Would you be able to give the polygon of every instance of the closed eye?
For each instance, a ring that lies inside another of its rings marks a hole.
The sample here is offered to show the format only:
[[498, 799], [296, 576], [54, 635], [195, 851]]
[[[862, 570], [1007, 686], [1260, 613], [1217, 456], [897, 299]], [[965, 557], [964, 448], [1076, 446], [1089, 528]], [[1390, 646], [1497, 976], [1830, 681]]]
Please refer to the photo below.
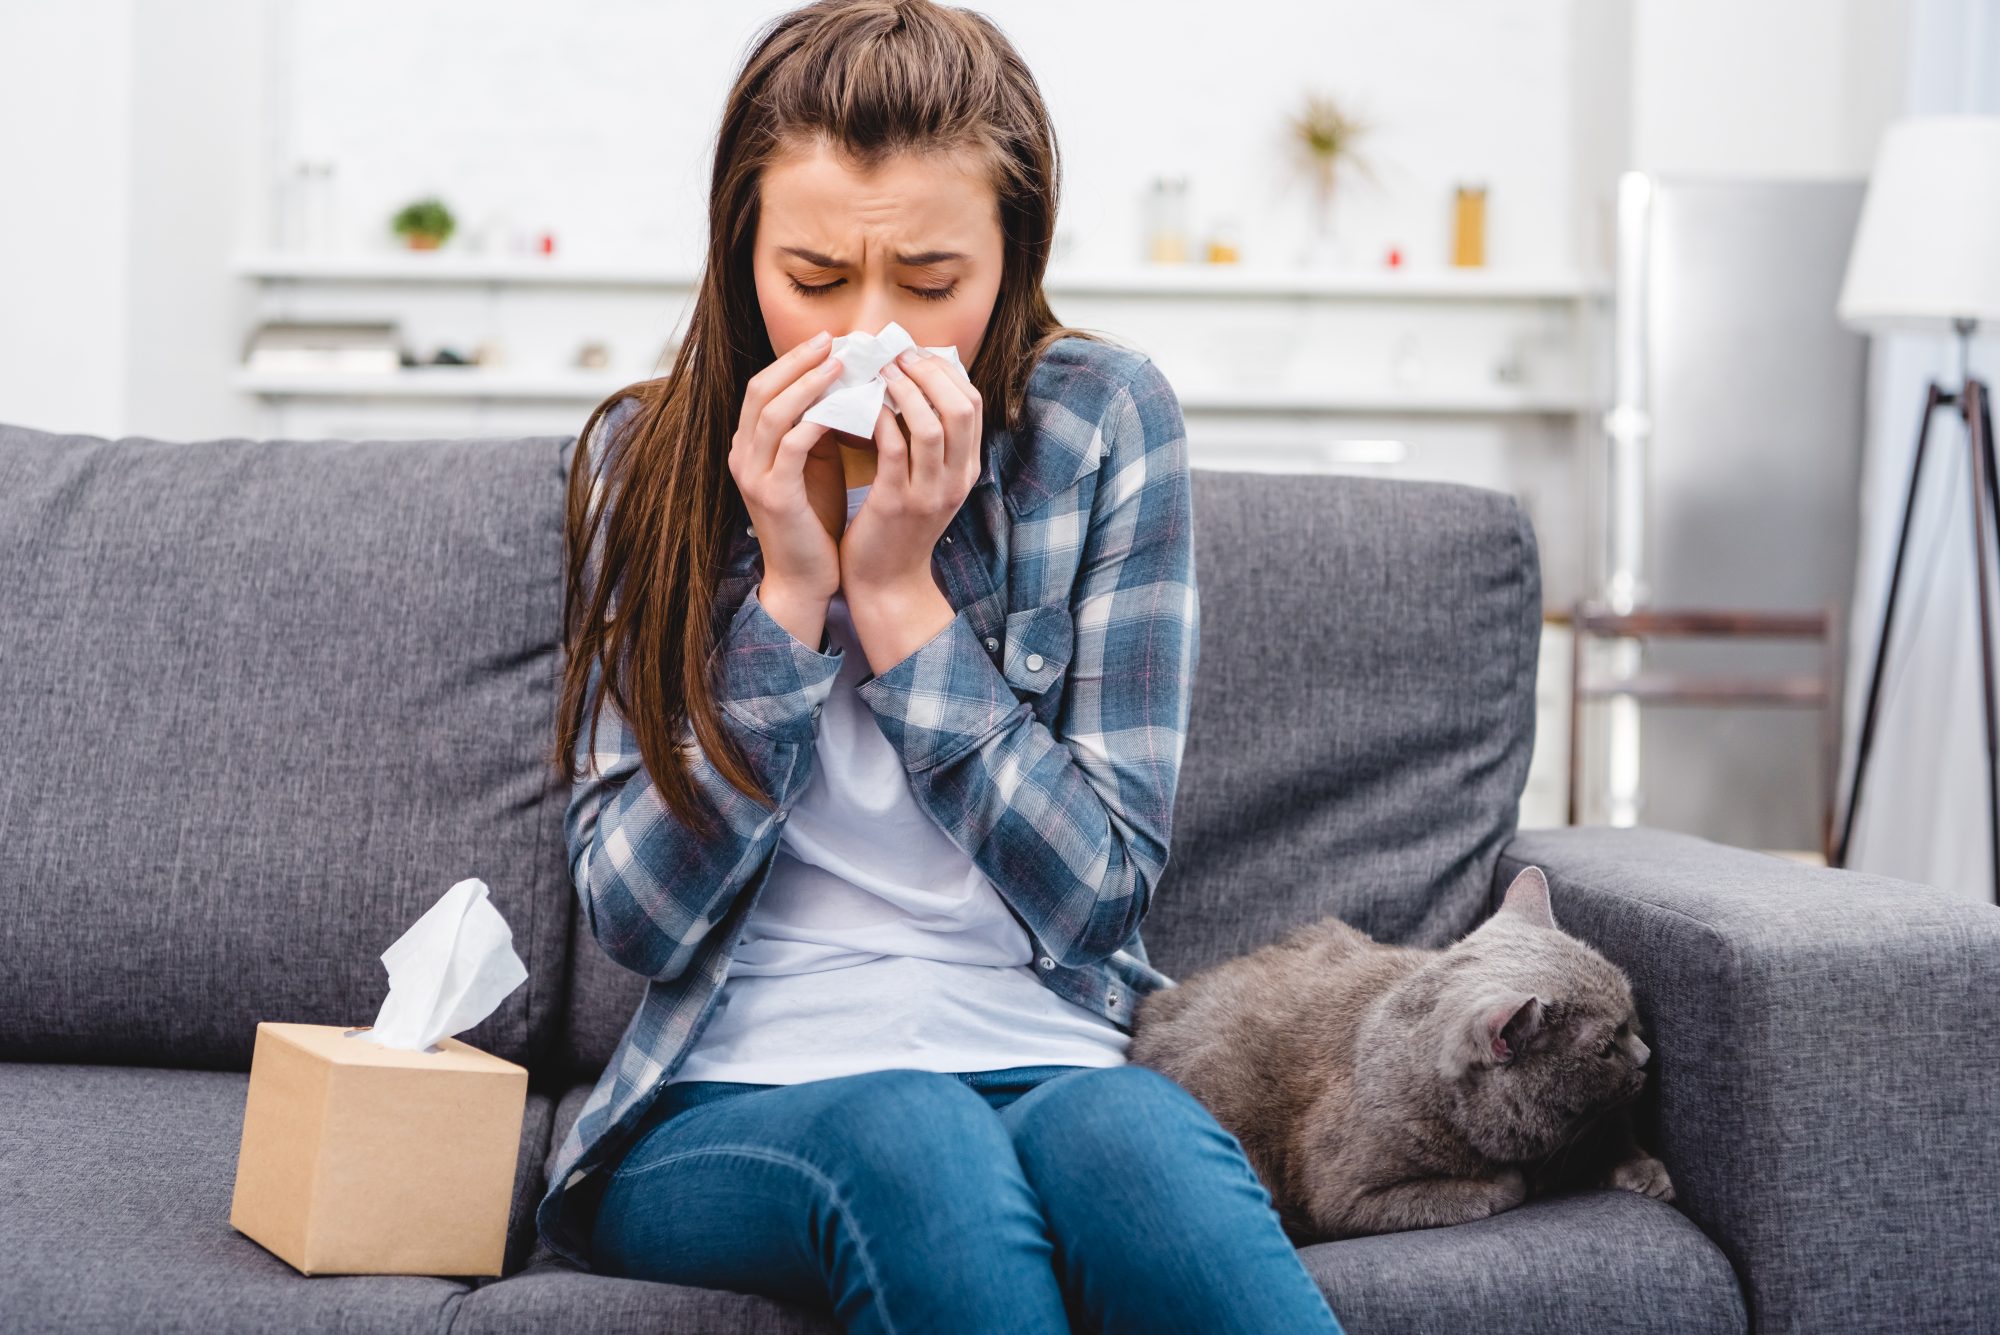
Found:
[[[822, 285], [808, 285], [788, 276], [788, 280], [793, 290], [807, 297], [823, 295], [846, 281], [842, 279]], [[939, 301], [949, 298], [955, 293], [957, 284], [954, 283], [941, 288], [906, 287], [907, 290], [924, 300]]]

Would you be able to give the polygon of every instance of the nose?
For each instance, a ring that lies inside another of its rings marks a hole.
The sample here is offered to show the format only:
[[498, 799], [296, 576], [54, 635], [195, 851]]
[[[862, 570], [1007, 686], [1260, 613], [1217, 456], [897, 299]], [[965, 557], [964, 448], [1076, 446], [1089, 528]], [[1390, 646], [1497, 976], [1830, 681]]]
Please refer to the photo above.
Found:
[[876, 335], [895, 317], [886, 296], [871, 290], [853, 313], [851, 330]]

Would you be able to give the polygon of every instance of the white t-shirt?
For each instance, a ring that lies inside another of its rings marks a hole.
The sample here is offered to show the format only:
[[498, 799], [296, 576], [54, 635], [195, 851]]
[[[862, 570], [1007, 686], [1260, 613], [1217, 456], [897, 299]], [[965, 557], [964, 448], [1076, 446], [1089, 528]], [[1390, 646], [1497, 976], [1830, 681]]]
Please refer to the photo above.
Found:
[[[836, 592], [826, 613], [830, 640], [844, 648], [844, 662], [822, 713], [814, 774], [785, 821], [768, 882], [744, 925], [713, 1015], [668, 1083], [705, 1079], [778, 1085], [895, 1067], [960, 1072], [1046, 1064], [1109, 1066], [1124, 1064], [1130, 1037], [1108, 1020], [1057, 995], [1040, 982], [1032, 966], [1033, 942], [986, 876], [918, 804], [899, 757], [854, 685], [869, 669], [842, 596]], [[850, 521], [870, 487], [847, 489]]]

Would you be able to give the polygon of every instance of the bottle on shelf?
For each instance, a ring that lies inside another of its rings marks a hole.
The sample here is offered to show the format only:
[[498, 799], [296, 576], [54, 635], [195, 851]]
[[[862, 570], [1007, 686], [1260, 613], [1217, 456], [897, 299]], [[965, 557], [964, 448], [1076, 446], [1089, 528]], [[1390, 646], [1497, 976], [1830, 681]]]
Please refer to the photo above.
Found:
[[1476, 182], [1459, 184], [1455, 189], [1453, 231], [1453, 265], [1457, 267], [1483, 267], [1485, 263], [1486, 184]]
[[1147, 259], [1153, 263], [1181, 264], [1188, 261], [1190, 248], [1188, 238], [1187, 207], [1187, 177], [1183, 175], [1160, 175], [1153, 178], [1148, 196], [1146, 214], [1147, 240]]

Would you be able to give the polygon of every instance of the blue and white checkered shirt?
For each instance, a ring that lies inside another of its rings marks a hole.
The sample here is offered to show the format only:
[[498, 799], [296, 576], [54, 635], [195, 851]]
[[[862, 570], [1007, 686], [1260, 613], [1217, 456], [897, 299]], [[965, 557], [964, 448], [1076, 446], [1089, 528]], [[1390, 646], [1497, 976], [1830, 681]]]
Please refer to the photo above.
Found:
[[[915, 798], [985, 874], [1034, 941], [1036, 975], [1055, 993], [1129, 1030], [1136, 1001], [1172, 981], [1151, 967], [1138, 931], [1168, 859], [1173, 808], [1198, 657], [1198, 621], [1188, 449], [1178, 397], [1150, 358], [1122, 347], [1069, 336], [1052, 344], [1031, 373], [1023, 434], [997, 430], [986, 438], [982, 474], [936, 548], [934, 569], [957, 616], [931, 640], [856, 687], [903, 760]], [[605, 702], [593, 754], [586, 711], [565, 827], [571, 874], [593, 937], [617, 963], [651, 980], [640, 1006], [560, 1149], [536, 1221], [551, 1248], [588, 1269], [588, 1222], [564, 1206], [570, 1188], [610, 1163], [698, 1035], [720, 992], [742, 924], [769, 875], [784, 819], [811, 776], [819, 717], [843, 659], [800, 642], [753, 595], [763, 573], [753, 532], [733, 536], [716, 606], [730, 617], [711, 661], [725, 723], [778, 804], [769, 811], [726, 782], [685, 733], [695, 780], [727, 826], [720, 838], [702, 842], [664, 805], [614, 704]], [[638, 404], [628, 396], [608, 411], [583, 452], [596, 480], [604, 443]]]

